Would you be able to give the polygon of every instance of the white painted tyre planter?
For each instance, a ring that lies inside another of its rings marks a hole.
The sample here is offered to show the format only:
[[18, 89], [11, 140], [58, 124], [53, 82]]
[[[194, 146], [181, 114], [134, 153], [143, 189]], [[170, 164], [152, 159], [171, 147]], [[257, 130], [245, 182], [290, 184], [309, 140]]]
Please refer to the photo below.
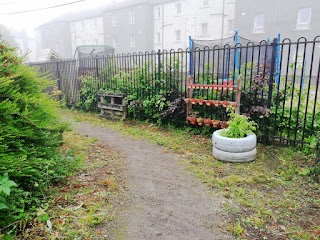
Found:
[[255, 134], [251, 134], [243, 138], [230, 138], [221, 136], [221, 132], [224, 130], [222, 129], [214, 132], [212, 136], [212, 142], [214, 147], [220, 150], [227, 152], [232, 152], [236, 153], [243, 152], [247, 152], [252, 150], [256, 147], [257, 139]]
[[225, 162], [232, 162], [236, 163], [245, 162], [249, 162], [253, 161], [256, 157], [256, 154], [257, 152], [255, 147], [253, 150], [246, 152], [235, 153], [233, 152], [228, 152], [222, 151], [213, 147], [213, 155], [215, 159]]
[[256, 147], [257, 140], [255, 134], [251, 134], [243, 138], [229, 138], [221, 136], [221, 131], [223, 130], [219, 130], [214, 132], [212, 137], [213, 147], [213, 155], [215, 159], [226, 162], [248, 162], [253, 161], [256, 157], [256, 152], [257, 154]]

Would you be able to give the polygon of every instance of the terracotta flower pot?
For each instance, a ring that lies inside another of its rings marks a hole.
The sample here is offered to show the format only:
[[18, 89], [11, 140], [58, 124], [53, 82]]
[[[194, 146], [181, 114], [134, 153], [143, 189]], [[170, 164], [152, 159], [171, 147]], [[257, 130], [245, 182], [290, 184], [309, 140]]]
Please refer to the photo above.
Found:
[[211, 100], [204, 100], [204, 101], [207, 106], [211, 106], [212, 102]]
[[190, 123], [194, 125], [195, 123], [196, 125], [196, 117], [192, 116], [191, 116], [187, 118]]
[[192, 98], [191, 101], [192, 104], [196, 104], [197, 102], [198, 101], [194, 98]]
[[218, 120], [212, 120], [212, 124], [214, 128], [218, 128], [220, 123], [220, 121]]
[[199, 105], [203, 105], [204, 100], [202, 99], [198, 99], [198, 103]]
[[229, 105], [229, 101], [225, 100], [223, 101], [222, 102], [223, 107], [225, 107], [225, 108]]
[[221, 128], [224, 129], [227, 127], [227, 121], [221, 121], [220, 124]]
[[190, 98], [185, 98], [184, 100], [186, 104], [190, 103], [191, 102]]
[[218, 107], [219, 105], [219, 101], [217, 100], [213, 100], [213, 105], [214, 103], [215, 107]]
[[211, 119], [210, 118], [206, 118], [205, 120], [204, 118], [204, 124], [209, 127], [211, 126]]
[[218, 85], [214, 84], [213, 87], [214, 90], [218, 90]]
[[237, 103], [235, 102], [231, 102], [231, 106], [235, 108], [237, 105]]
[[197, 120], [196, 120], [199, 126], [202, 126], [203, 124], [203, 119], [201, 118], [197, 118]]

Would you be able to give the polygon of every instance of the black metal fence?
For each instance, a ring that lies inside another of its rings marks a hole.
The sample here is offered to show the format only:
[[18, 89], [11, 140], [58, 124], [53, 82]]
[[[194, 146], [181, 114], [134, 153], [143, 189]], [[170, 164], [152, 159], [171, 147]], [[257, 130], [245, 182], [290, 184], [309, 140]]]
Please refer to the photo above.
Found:
[[[196, 83], [213, 84], [224, 84], [235, 83], [238, 76], [242, 75], [242, 112], [258, 118], [261, 123], [267, 126], [259, 133], [286, 144], [294, 144], [307, 143], [313, 146], [319, 145], [320, 117], [320, 94], [319, 90], [320, 82], [320, 35], [311, 41], [301, 37], [293, 43], [289, 38], [278, 43], [276, 38], [271, 42], [262, 41], [258, 44], [249, 41], [246, 45], [239, 44], [234, 46], [226, 45], [182, 50], [158, 51], [80, 59], [69, 59], [50, 62], [30, 63], [31, 66], [38, 66], [40, 72], [50, 74], [52, 78], [57, 80], [57, 86], [62, 92], [62, 96], [67, 105], [77, 106], [81, 97], [81, 92], [86, 83], [85, 79], [92, 80], [88, 88], [92, 90], [106, 89], [125, 93], [133, 99], [145, 98], [150, 99], [160, 93], [170, 95], [170, 99], [186, 97], [186, 80], [190, 74]], [[195, 92], [198, 98], [219, 99], [225, 98], [233, 100], [235, 96], [233, 92], [219, 93], [212, 90]], [[214, 109], [205, 107], [203, 111], [214, 114]]]

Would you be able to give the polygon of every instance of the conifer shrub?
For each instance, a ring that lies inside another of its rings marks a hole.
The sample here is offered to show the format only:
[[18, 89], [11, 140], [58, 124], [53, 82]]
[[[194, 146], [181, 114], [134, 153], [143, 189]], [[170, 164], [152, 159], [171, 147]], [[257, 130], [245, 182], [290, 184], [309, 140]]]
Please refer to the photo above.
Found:
[[[0, 38], [0, 229], [14, 221], [28, 217], [26, 211], [32, 207], [36, 207], [39, 202], [49, 183], [64, 176], [67, 170], [65, 166], [64, 160], [60, 158], [57, 151], [61, 141], [61, 136], [64, 126], [60, 123], [59, 118], [56, 112], [57, 104], [44, 90], [52, 83], [44, 77], [39, 75], [37, 71], [23, 64], [23, 58], [17, 56], [15, 49], [10, 47]], [[7, 183], [11, 183], [10, 187]]]

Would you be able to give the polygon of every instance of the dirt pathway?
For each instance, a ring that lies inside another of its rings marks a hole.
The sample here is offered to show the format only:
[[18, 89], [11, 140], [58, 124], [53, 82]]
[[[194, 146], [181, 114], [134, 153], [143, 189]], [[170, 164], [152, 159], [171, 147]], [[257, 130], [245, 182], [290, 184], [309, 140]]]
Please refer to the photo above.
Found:
[[199, 240], [222, 239], [233, 239], [220, 231], [218, 226], [221, 222], [221, 199], [212, 196], [203, 185], [179, 164], [179, 155], [173, 153], [169, 153], [165, 148], [151, 143], [144, 140], [133, 139], [110, 129], [97, 127], [83, 122], [73, 124], [79, 133], [96, 138], [104, 144], [111, 146], [120, 151], [125, 156], [127, 168], [127, 178], [128, 197], [129, 201], [128, 205], [119, 218], [116, 220], [118, 228], [112, 239], [147, 240], [145, 239], [168, 240]]

